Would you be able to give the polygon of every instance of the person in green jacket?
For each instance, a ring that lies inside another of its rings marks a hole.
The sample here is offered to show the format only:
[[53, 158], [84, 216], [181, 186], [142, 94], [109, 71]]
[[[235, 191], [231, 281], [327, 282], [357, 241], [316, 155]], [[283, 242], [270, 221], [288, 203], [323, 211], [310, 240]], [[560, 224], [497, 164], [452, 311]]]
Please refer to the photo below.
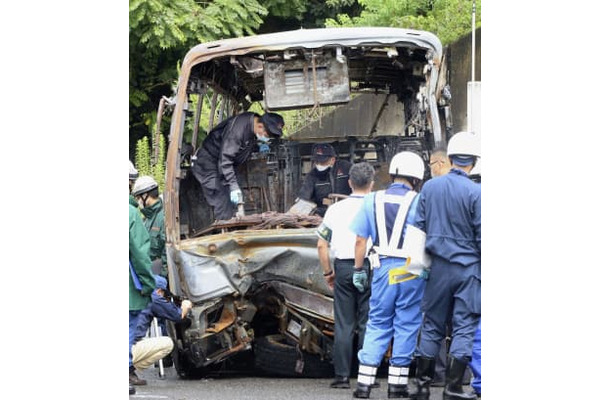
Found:
[[130, 191], [129, 199], [129, 203], [135, 207], [138, 208], [138, 203], [132, 195], [131, 196], [132, 187], [134, 183], [138, 177], [139, 174], [137, 169], [136, 169], [131, 161], [129, 161], [129, 193]]
[[130, 379], [130, 394], [133, 390], [132, 385], [145, 385], [146, 381], [138, 378], [133, 367], [131, 349], [134, 341], [136, 324], [139, 314], [148, 304], [151, 300], [151, 295], [155, 288], [155, 282], [151, 267], [151, 262], [149, 254], [150, 244], [150, 239], [139, 212], [138, 209], [129, 204], [129, 262], [130, 266], [129, 279], [129, 353]]
[[165, 241], [166, 237], [165, 230], [163, 203], [159, 196], [158, 184], [155, 179], [149, 176], [142, 176], [137, 179], [134, 184], [132, 190], [132, 194], [136, 199], [140, 205], [140, 210], [144, 218], [144, 224], [150, 236], [150, 256], [152, 263], [152, 272], [167, 278], [168, 273], [167, 268], [167, 260], [165, 246]]

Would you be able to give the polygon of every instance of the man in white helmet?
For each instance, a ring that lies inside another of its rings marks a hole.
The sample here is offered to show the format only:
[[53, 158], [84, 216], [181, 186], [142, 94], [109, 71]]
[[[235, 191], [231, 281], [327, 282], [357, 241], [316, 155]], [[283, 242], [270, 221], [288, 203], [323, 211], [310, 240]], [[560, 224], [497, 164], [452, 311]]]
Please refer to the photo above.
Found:
[[394, 182], [385, 190], [372, 193], [364, 198], [363, 205], [349, 228], [357, 235], [356, 239], [353, 284], [358, 290], [364, 291], [368, 283], [368, 272], [363, 268], [367, 239], [371, 238], [376, 256], [369, 257], [372, 270], [370, 306], [363, 347], [358, 353], [359, 365], [357, 390], [352, 395], [356, 398], [369, 398], [378, 368], [392, 340], [392, 353], [388, 375], [388, 398], [407, 398], [408, 368], [411, 362], [416, 345], [416, 339], [421, 321], [420, 302], [424, 292], [425, 280], [406, 270], [407, 258], [404, 238], [406, 224], [412, 224], [418, 200], [416, 191], [424, 176], [424, 162], [418, 154], [411, 152], [401, 152], [394, 156], [390, 164], [389, 172]]
[[462, 388], [463, 375], [472, 355], [474, 336], [480, 322], [481, 224], [481, 186], [469, 179], [469, 174], [480, 156], [480, 144], [478, 138], [470, 132], [460, 132], [451, 137], [447, 151], [452, 167], [449, 173], [426, 182], [423, 186], [415, 219], [415, 226], [426, 233], [425, 249], [431, 256], [430, 270], [422, 304], [424, 315], [420, 339], [417, 349], [417, 370], [416, 377], [418, 389], [415, 399], [429, 399], [430, 393], [429, 387], [434, 375], [434, 366], [441, 342], [445, 336], [445, 324], [450, 320], [452, 327], [451, 340], [445, 377], [444, 400], [465, 399], [476, 399], [476, 394], [464, 392]]
[[159, 196], [158, 184], [152, 176], [141, 176], [135, 182], [132, 189], [132, 194], [139, 204], [140, 210], [143, 216], [143, 221], [150, 237], [150, 255], [153, 273], [167, 277], [167, 261], [165, 247], [165, 242], [166, 236], [165, 231], [163, 202]]
[[134, 197], [131, 194], [132, 188], [135, 181], [138, 177], [138, 170], [136, 169], [131, 161], [129, 161], [129, 193], [130, 191], [129, 199], [129, 203], [135, 207], [137, 208], [138, 204]]

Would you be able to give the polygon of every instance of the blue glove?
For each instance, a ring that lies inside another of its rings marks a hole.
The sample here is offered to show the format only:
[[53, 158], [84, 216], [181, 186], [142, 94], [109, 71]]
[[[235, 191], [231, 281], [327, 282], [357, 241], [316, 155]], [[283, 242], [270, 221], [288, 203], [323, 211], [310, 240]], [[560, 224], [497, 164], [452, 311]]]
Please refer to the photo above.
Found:
[[362, 268], [358, 269], [354, 268], [354, 270], [352, 278], [353, 284], [360, 293], [364, 292], [368, 282], [368, 277], [366, 271]]
[[239, 189], [235, 189], [237, 190], [232, 190], [230, 193], [230, 199], [233, 204], [236, 205], [240, 203], [243, 203], [243, 199], [241, 190]]
[[259, 152], [262, 153], [269, 153], [270, 151], [270, 146], [266, 143], [260, 143], [258, 144], [259, 148]]

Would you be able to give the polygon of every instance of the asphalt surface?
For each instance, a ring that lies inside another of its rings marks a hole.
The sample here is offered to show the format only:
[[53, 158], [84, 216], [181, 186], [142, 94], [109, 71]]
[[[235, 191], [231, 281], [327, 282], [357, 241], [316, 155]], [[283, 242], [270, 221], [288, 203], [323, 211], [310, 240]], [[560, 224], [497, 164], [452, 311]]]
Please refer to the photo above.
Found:
[[[227, 374], [212, 378], [205, 378], [197, 380], [183, 380], [178, 377], [173, 367], [165, 369], [165, 379], [160, 379], [158, 369], [152, 368], [137, 374], [148, 381], [147, 386], [136, 386], [136, 394], [128, 397], [132, 399], [157, 399], [180, 400], [218, 400], [251, 399], [279, 400], [344, 399], [351, 399], [356, 385], [355, 379], [351, 380], [352, 389], [329, 389], [332, 379], [287, 378], [279, 377], [260, 377], [247, 376], [242, 373], [236, 374]], [[379, 379], [381, 387], [372, 390], [370, 399], [387, 399], [387, 379]], [[442, 400], [442, 388], [433, 387], [430, 400]]]

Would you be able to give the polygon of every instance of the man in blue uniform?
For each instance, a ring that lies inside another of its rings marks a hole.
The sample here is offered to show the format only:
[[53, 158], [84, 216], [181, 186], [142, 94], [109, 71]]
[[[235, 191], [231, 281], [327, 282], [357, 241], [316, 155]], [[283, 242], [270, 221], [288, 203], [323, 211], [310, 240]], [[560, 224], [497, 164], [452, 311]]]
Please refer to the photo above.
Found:
[[444, 337], [446, 322], [451, 321], [452, 329], [443, 400], [464, 399], [476, 399], [476, 394], [462, 391], [462, 377], [472, 355], [474, 336], [480, 321], [481, 216], [481, 194], [480, 185], [470, 180], [468, 175], [480, 155], [480, 145], [477, 137], [468, 132], [459, 132], [450, 138], [447, 151], [452, 167], [449, 173], [426, 182], [422, 188], [414, 225], [426, 233], [425, 249], [431, 256], [430, 272], [422, 302], [424, 317], [417, 353], [417, 399], [429, 399], [429, 387], [434, 375], [434, 365], [441, 341]]
[[406, 225], [413, 222], [417, 203], [416, 190], [424, 176], [424, 162], [420, 156], [412, 152], [401, 152], [394, 156], [390, 164], [389, 172], [394, 182], [384, 191], [378, 191], [366, 196], [362, 207], [350, 227], [356, 235], [355, 257], [353, 279], [354, 286], [363, 292], [368, 282], [368, 274], [363, 268], [367, 239], [371, 238], [373, 242], [373, 249], [378, 258], [373, 255], [370, 259], [372, 271], [372, 279], [369, 315], [363, 347], [358, 353], [359, 365], [357, 390], [352, 395], [356, 398], [369, 398], [371, 389], [374, 383], [377, 370], [392, 340], [392, 352], [388, 376], [388, 398], [408, 398], [407, 386], [408, 370], [416, 345], [417, 334], [421, 323], [420, 303], [424, 292], [425, 281], [418, 276], [407, 271], [407, 257], [404, 238]]

